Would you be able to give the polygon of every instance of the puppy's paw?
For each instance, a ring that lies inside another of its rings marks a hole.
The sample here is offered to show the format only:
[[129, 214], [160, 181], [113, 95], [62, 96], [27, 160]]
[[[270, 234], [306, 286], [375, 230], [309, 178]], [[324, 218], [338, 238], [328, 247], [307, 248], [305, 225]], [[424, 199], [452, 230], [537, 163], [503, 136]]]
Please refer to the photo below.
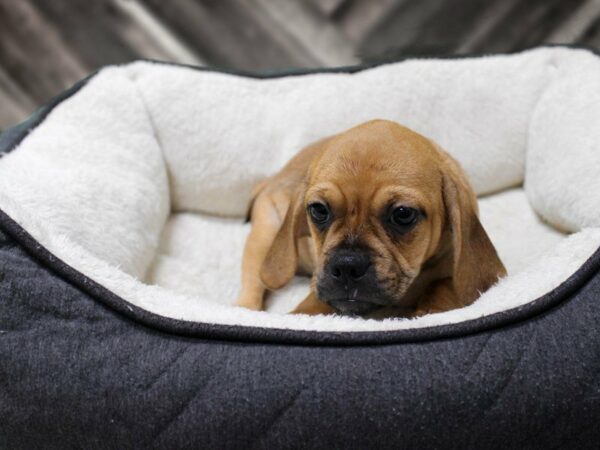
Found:
[[328, 305], [318, 300], [315, 295], [311, 293], [293, 310], [289, 313], [294, 314], [305, 314], [310, 315], [329, 314], [333, 314], [335, 311]]
[[263, 301], [261, 298], [251, 297], [253, 296], [240, 295], [234, 304], [237, 306], [243, 307], [251, 310], [260, 311], [263, 309]]

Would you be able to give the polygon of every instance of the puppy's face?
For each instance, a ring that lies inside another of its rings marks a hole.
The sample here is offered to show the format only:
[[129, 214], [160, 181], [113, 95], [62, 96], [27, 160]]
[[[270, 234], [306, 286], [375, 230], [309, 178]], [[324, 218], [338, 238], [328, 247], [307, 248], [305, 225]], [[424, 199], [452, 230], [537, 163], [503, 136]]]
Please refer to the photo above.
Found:
[[375, 122], [329, 139], [320, 158], [315, 159], [310, 168], [304, 202], [310, 231], [317, 254], [317, 265], [313, 280], [318, 298], [342, 313], [365, 315], [387, 305], [412, 306], [402, 304], [405, 294], [425, 264], [439, 249], [443, 231], [445, 211], [442, 196], [444, 164], [439, 151], [425, 138], [407, 129], [385, 122]]
[[[296, 170], [289, 183], [296, 186], [282, 224], [274, 239], [261, 268], [261, 279], [266, 287], [276, 290], [290, 281], [298, 267], [298, 239], [310, 234], [316, 252], [312, 288], [318, 299], [342, 313], [364, 315], [386, 306], [394, 306], [408, 311], [417, 309], [445, 310], [469, 304], [506, 272], [492, 244], [477, 217], [476, 197], [458, 163], [428, 139], [394, 122], [376, 120], [353, 128], [343, 133], [316, 143], [302, 151], [281, 174], [280, 182]], [[298, 172], [302, 172], [302, 181], [298, 183]]]

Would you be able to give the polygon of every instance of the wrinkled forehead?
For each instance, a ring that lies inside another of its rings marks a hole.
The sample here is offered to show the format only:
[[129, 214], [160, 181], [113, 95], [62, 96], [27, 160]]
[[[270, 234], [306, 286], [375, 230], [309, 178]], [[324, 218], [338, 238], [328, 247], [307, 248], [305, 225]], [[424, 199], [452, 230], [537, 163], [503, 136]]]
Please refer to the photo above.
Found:
[[389, 206], [408, 206], [425, 211], [435, 208], [438, 203], [439, 192], [432, 190], [425, 190], [403, 185], [399, 183], [379, 183], [366, 186], [328, 182], [322, 182], [311, 186], [306, 193], [305, 200], [306, 206], [315, 202], [325, 203], [338, 212], [342, 213], [350, 211], [355, 212], [359, 211], [366, 212], [372, 211], [376, 213]]
[[312, 165], [309, 177], [309, 192], [340, 190], [344, 197], [369, 200], [374, 198], [376, 193], [385, 192], [388, 197], [423, 197], [422, 202], [439, 192], [442, 180], [441, 169], [441, 162], [438, 152], [430, 141], [417, 134], [399, 127], [377, 127], [377, 129], [353, 129], [336, 137], [329, 141], [321, 157]]

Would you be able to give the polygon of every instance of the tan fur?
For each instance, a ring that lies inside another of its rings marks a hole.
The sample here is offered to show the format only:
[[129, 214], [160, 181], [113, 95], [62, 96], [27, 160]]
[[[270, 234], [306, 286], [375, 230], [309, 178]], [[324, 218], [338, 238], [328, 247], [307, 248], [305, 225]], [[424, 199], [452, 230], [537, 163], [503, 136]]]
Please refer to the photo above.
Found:
[[[279, 289], [289, 282], [296, 273], [312, 274], [311, 294], [293, 311], [310, 314], [330, 314], [334, 310], [318, 299], [315, 284], [330, 253], [342, 242], [359, 242], [371, 250], [377, 277], [394, 304], [375, 313], [375, 317], [418, 315], [461, 307], [469, 304], [505, 274], [505, 270], [478, 219], [477, 200], [464, 173], [456, 161], [430, 140], [394, 122], [375, 120], [313, 144], [300, 152], [277, 174], [261, 183], [255, 190], [250, 213], [252, 229], [246, 243], [242, 267], [242, 290], [237, 304], [255, 310], [262, 310], [265, 291]], [[392, 203], [421, 208], [426, 217], [400, 239], [391, 237], [382, 223], [382, 212]], [[315, 201], [327, 202], [335, 218], [326, 232], [320, 232], [307, 216], [306, 206]]]

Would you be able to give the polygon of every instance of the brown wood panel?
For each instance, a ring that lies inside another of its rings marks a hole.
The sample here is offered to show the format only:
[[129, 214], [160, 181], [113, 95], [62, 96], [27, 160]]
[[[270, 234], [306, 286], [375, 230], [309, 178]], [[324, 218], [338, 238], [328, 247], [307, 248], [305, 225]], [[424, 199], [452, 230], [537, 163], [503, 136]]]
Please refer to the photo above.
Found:
[[494, 28], [486, 37], [482, 39], [474, 46], [474, 50], [480, 52], [501, 52], [514, 51], [530, 47], [543, 42], [560, 23], [574, 13], [581, 4], [582, 0], [530, 0], [526, 2], [515, 2], [514, 6], [510, 11]]
[[336, 15], [335, 22], [350, 40], [356, 43], [361, 41], [375, 28], [382, 23], [389, 13], [400, 8], [401, 5], [412, 0], [354, 0], [346, 2]]
[[508, 0], [496, 0], [484, 2], [480, 0], [462, 0], [458, 9], [455, 2], [442, 2], [442, 6], [430, 14], [423, 22], [419, 32], [407, 43], [405, 48], [416, 54], [434, 54], [455, 53], [463, 40], [471, 31], [490, 7], [494, 6], [494, 3], [506, 3]]
[[408, 1], [398, 3], [392, 10], [387, 13], [383, 19], [365, 38], [359, 47], [359, 54], [363, 59], [374, 60], [381, 58], [394, 58], [406, 52], [414, 53], [413, 49], [409, 48], [410, 43], [415, 42], [423, 31], [423, 27], [429, 18], [444, 7], [444, 3], [437, 0], [422, 0], [418, 2]]
[[115, 7], [128, 19], [125, 26], [117, 28], [120, 35], [138, 55], [151, 59], [198, 65], [203, 64], [201, 57], [190, 47], [179, 40], [165, 24], [138, 0], [112, 0]]
[[308, 0], [312, 5], [322, 13], [327, 16], [331, 16], [335, 14], [345, 3], [351, 2], [351, 0]]
[[[144, 4], [161, 17], [178, 36], [196, 50], [208, 63], [223, 67], [251, 70], [260, 70], [282, 67], [294, 67], [317, 64], [316, 59], [306, 52], [302, 52], [294, 42], [275, 26], [270, 29], [265, 21], [257, 20], [258, 15], [251, 12], [245, 3], [232, 0], [199, 0], [195, 1], [177, 0], [166, 2], [159, 0], [144, 0]], [[271, 37], [276, 34], [280, 37], [277, 41]]]
[[[177, 52], [169, 51], [159, 38], [149, 34], [148, 26], [140, 22], [140, 14], [147, 12], [138, 0], [75, 0], [63, 1], [29, 0], [46, 20], [53, 25], [65, 42], [69, 44], [71, 51], [79, 56], [90, 71], [104, 65], [127, 62], [141, 58], [164, 59], [183, 62]], [[201, 60], [190, 49], [186, 49], [190, 54], [185, 57], [185, 62], [197, 62]], [[160, 39], [173, 39], [172, 33], [168, 30], [163, 30]]]
[[35, 109], [36, 102], [18, 86], [10, 76], [0, 66], [0, 132], [5, 124], [9, 124], [16, 123]]
[[47, 20], [51, 22], [64, 41], [68, 43], [70, 50], [78, 55], [88, 69], [93, 69], [106, 64], [127, 62], [135, 59], [140, 56], [120, 37], [119, 29], [132, 25], [127, 19], [110, 1], [102, 0], [87, 1], [83, 0], [72, 0], [68, 2], [41, 0], [29, 0]]
[[88, 71], [80, 59], [72, 54], [68, 45], [52, 25], [26, 0], [21, 0], [17, 2], [6, 0], [0, 0], [0, 59], [3, 69], [21, 89], [37, 102], [43, 102], [70, 85], [72, 81], [84, 77]]
[[546, 42], [555, 43], [574, 43], [576, 42], [585, 43], [585, 37], [594, 24], [600, 17], [600, 0], [585, 0], [570, 16], [567, 20], [561, 21], [557, 26], [545, 39]]
[[581, 38], [581, 42], [586, 45], [593, 46], [596, 48], [600, 48], [600, 19], [598, 19], [589, 27]]
[[470, 26], [469, 32], [463, 36], [462, 40], [456, 48], [456, 54], [469, 54], [476, 53], [481, 41], [487, 38], [515, 7], [515, 3], [521, 0], [495, 0], [490, 2], [489, 6], [475, 23]]
[[583, 44], [600, 47], [600, 0], [225, 0], [0, 0], [0, 130], [23, 118], [41, 104], [97, 67], [142, 58], [149, 58], [196, 64], [201, 63], [234, 69], [269, 70], [291, 67], [335, 66], [415, 54], [482, 53], [513, 51], [546, 42]]
[[308, 52], [317, 61], [319, 66], [335, 66], [356, 64], [360, 61], [355, 56], [355, 49], [353, 43], [347, 38], [334, 21], [329, 20], [317, 11], [308, 3], [300, 1], [288, 1], [274, 2], [270, 0], [245, 0], [255, 6], [258, 14], [268, 16], [280, 28], [293, 37], [304, 52]]

